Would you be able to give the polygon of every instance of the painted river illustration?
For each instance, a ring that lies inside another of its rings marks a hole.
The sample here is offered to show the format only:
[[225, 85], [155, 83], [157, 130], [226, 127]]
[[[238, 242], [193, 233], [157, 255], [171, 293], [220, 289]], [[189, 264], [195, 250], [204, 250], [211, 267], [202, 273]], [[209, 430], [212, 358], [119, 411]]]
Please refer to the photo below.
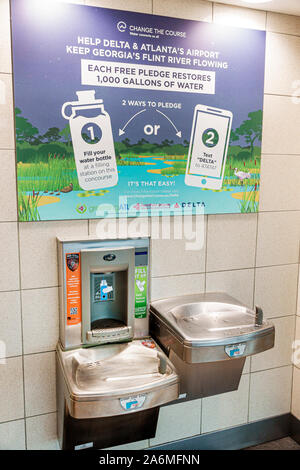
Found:
[[[132, 207], [143, 216], [151, 204], [165, 204], [167, 209], [177, 207], [182, 210], [183, 205], [194, 201], [196, 212], [199, 206], [204, 213], [219, 213], [254, 212], [258, 211], [260, 171], [261, 111], [251, 112], [239, 128], [232, 130], [230, 139], [222, 189], [218, 190], [199, 189], [186, 186], [184, 180], [189, 143], [186, 139], [179, 143], [166, 139], [159, 143], [152, 143], [143, 138], [134, 144], [127, 138], [114, 143], [119, 177], [118, 185], [110, 189], [86, 191], [79, 187], [69, 125], [62, 129], [51, 127], [43, 136], [22, 114], [17, 107], [16, 116], [18, 199], [19, 220], [25, 221], [62, 219], [110, 217], [128, 215], [128, 208]], [[124, 207], [120, 207], [120, 202], [124, 201]], [[111, 209], [104, 213], [106, 207]]]

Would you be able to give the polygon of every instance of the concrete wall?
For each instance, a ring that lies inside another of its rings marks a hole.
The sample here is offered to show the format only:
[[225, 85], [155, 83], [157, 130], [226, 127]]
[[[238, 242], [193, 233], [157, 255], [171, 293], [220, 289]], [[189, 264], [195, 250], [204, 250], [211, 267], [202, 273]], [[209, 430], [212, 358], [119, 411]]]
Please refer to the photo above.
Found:
[[[231, 393], [166, 407], [161, 410], [156, 438], [121, 447], [136, 449], [242, 424], [289, 412], [291, 408], [293, 368], [291, 364], [292, 343], [295, 329], [300, 227], [300, 105], [292, 103], [293, 80], [300, 80], [300, 18], [296, 17], [234, 7], [198, 0], [85, 0], [86, 5], [101, 6], [267, 30], [266, 71], [262, 152], [261, 197], [259, 214], [224, 215], [205, 216], [205, 241], [203, 249], [193, 253], [185, 251], [185, 241], [153, 240], [152, 245], [153, 275], [151, 293], [153, 299], [178, 293], [200, 291], [225, 290], [250, 306], [257, 304], [262, 306], [267, 317], [272, 318], [276, 327], [276, 344], [274, 349], [247, 360], [239, 390]], [[55, 236], [93, 235], [97, 224], [93, 221], [74, 221], [27, 223], [17, 223], [14, 137], [13, 132], [12, 73], [10, 50], [9, 0], [0, 0], [0, 160], [1, 164], [0, 183], [2, 189], [0, 211], [0, 339], [6, 342], [7, 364], [0, 364], [0, 449], [56, 449], [55, 348], [58, 336], [58, 288]], [[300, 384], [300, 369], [295, 368], [294, 389], [299, 398]], [[300, 418], [300, 404], [297, 396], [294, 402], [294, 413]]]

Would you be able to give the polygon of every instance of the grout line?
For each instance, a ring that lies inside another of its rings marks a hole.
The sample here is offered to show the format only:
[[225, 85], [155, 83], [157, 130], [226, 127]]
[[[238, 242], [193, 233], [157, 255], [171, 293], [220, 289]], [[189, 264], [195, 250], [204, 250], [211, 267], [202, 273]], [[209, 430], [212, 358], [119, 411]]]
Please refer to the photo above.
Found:
[[2, 293], [19, 292], [35, 290], [51, 289], [55, 288], [59, 288], [59, 286], [57, 285], [53, 286], [49, 286], [39, 287], [33, 287], [20, 289], [6, 290], [0, 290], [0, 296]]
[[[276, 34], [286, 36], [291, 36], [296, 38], [299, 39], [300, 35], [299, 33], [298, 35], [296, 34], [286, 32], [274, 31], [270, 30], [266, 30], [267, 34], [268, 33]], [[283, 16], [284, 16], [284, 13], [277, 13], [280, 14]], [[293, 16], [295, 15], [287, 15], [289, 16]], [[294, 16], [297, 18], [299, 16]]]
[[274, 96], [288, 98], [292, 98], [294, 97], [293, 93], [292, 95], [287, 94], [277, 93], [264, 92], [264, 97], [267, 96]]
[[11, 423], [21, 421], [26, 421], [26, 419], [34, 418], [35, 417], [44, 416], [48, 415], [55, 414], [58, 412], [56, 411], [52, 411], [50, 412], [33, 415], [27, 416], [26, 417], [24, 413], [24, 417], [20, 418], [18, 418], [10, 420], [2, 421], [0, 423], [0, 427], [3, 424]]
[[45, 354], [55, 353], [57, 351], [54, 349], [50, 350], [44, 351], [35, 352], [25, 353], [23, 354], [24, 358], [26, 356], [32, 356], [36, 355]]
[[242, 271], [255, 269], [268, 268], [277, 267], [290, 266], [294, 266], [294, 265], [298, 266], [298, 261], [293, 263], [275, 264], [271, 265], [257, 266], [253, 266], [240, 268], [224, 269], [217, 270], [211, 271], [191, 272], [187, 273], [169, 274], [167, 274], [152, 276], [152, 279], [157, 279], [167, 277], [175, 277], [189, 275], [197, 275], [206, 274], [221, 273], [236, 271]]
[[43, 416], [56, 414], [57, 413], [57, 409], [56, 411], [51, 411], [44, 413], [37, 414], [26, 416], [24, 417], [25, 421], [27, 419]]
[[284, 154], [268, 153], [262, 152], [261, 155], [261, 157], [271, 157], [275, 156], [288, 157], [293, 157], [300, 158], [300, 154]]
[[249, 372], [249, 376], [250, 375], [261, 373], [278, 369], [281, 369], [289, 367], [293, 367], [293, 364], [291, 363], [285, 365], [270, 367], [265, 369], [261, 369], [251, 372]]

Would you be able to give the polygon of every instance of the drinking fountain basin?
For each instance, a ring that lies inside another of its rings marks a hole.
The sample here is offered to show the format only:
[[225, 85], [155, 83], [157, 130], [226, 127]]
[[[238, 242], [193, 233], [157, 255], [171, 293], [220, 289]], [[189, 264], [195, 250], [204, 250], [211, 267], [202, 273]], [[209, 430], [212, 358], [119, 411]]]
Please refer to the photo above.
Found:
[[181, 394], [186, 394], [188, 398], [202, 397], [237, 389], [245, 362], [246, 357], [274, 347], [275, 328], [271, 323], [262, 319], [262, 313], [261, 309], [253, 311], [232, 297], [224, 293], [207, 293], [169, 298], [152, 302], [150, 306], [150, 334], [156, 339], [175, 366], [180, 376], [181, 385], [180, 390]]
[[57, 378], [58, 420], [59, 434], [61, 438], [61, 448], [66, 449], [80, 448], [87, 445], [94, 448], [101, 448], [129, 442], [138, 439], [147, 439], [155, 436], [159, 407], [167, 402], [176, 400], [179, 392], [179, 379], [174, 367], [170, 361], [153, 340], [135, 340], [129, 343], [120, 343], [63, 351], [59, 345], [57, 349]]

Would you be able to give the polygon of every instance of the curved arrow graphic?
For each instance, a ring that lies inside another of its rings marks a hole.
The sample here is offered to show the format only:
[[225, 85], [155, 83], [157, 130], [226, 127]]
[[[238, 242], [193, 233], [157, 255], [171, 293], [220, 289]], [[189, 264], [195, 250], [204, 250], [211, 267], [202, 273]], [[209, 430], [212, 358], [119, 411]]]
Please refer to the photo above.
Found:
[[176, 132], [176, 137], [177, 135], [180, 139], [182, 136], [182, 135], [181, 131], [178, 130], [175, 125], [167, 115], [166, 115], [162, 112], [158, 110], [155, 110], [159, 113], [165, 117], [171, 124], [175, 130]]
[[138, 115], [146, 111], [146, 109], [142, 110], [138, 112], [129, 119], [123, 127], [119, 129], [119, 136], [123, 135], [125, 133], [125, 129], [132, 120]]

